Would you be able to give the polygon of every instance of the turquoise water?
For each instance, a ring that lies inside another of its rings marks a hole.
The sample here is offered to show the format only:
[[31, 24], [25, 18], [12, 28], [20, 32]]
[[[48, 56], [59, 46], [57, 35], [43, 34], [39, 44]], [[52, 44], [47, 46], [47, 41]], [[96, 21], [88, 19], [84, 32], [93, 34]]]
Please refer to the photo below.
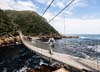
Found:
[[[79, 36], [80, 38], [87, 39], [100, 39], [100, 34], [67, 34], [70, 35], [75, 36]], [[66, 36], [67, 36], [67, 35], [66, 34]]]
[[95, 34], [97, 35], [93, 34], [89, 35], [91, 34], [83, 34], [85, 35], [80, 35], [79, 34], [80, 38], [89, 39], [100, 39], [100, 34]]

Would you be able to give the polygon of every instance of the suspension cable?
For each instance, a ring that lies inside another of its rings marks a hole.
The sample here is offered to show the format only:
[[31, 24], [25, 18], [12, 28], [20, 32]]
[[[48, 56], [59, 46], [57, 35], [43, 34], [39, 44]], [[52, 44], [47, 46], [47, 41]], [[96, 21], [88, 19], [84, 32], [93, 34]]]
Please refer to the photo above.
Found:
[[51, 5], [54, 1], [54, 0], [51, 1], [51, 2], [46, 9], [42, 15], [43, 18], [43, 16], [47, 11], [49, 9]]
[[75, 0], [70, 1], [72, 2], [68, 2], [70, 3], [66, 5], [62, 10], [57, 13], [59, 14], [57, 14], [51, 19], [48, 21], [50, 22], [55, 18], [62, 12], [72, 4]]
[[[54, 1], [55, 0], [52, 0], [45, 10], [41, 16], [39, 23], [41, 23], [42, 18], [43, 16], [47, 11], [50, 7], [51, 5]], [[41, 48], [41, 52], [42, 54], [42, 50]], [[38, 49], [37, 48], [37, 50], [38, 50]]]
[[99, 72], [99, 64], [98, 66], [99, 62], [97, 53], [99, 52], [97, 52], [99, 47], [99, 46], [98, 44], [96, 47], [96, 53], [97, 65], [98, 72]]
[[51, 5], [54, 1], [54, 0], [51, 1], [51, 2], [47, 7], [41, 16], [39, 23], [41, 23], [42, 18], [43, 16], [47, 11], [50, 7]]
[[[65, 23], [66, 25], [65, 19], [65, 15], [64, 17], [64, 36], [65, 36], [66, 28]], [[66, 48], [66, 39], [65, 37], [64, 43], [64, 48]]]
[[47, 11], [50, 7], [51, 5], [54, 1], [54, 0], [51, 1], [51, 2], [47, 7], [41, 16], [39, 23], [41, 22], [42, 18]]

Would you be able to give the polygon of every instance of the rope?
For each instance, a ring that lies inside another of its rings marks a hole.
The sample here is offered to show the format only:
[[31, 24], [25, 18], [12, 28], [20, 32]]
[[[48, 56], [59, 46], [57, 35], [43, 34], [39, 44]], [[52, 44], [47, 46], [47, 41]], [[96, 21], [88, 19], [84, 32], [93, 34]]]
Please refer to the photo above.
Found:
[[[41, 16], [39, 23], [41, 23], [41, 21], [43, 16], [47, 11], [50, 7], [51, 5], [54, 1], [55, 0], [52, 0], [45, 10]], [[41, 54], [43, 52], [41, 49]], [[38, 51], [38, 48], [37, 49]]]
[[[57, 15], [52, 18], [49, 22], [50, 22], [62, 12], [64, 11], [62, 10], [64, 10], [71, 5], [74, 0], [73, 0], [68, 4], [59, 12], [58, 13]], [[43, 18], [43, 16], [47, 11], [50, 7], [51, 5], [54, 1], [54, 0], [51, 1], [51, 2], [46, 9], [42, 15]], [[41, 18], [40, 21], [41, 23]], [[41, 51], [42, 53], [42, 50]], [[51, 56], [52, 56], [52, 55], [51, 54]]]
[[97, 47], [98, 49], [99, 45], [97, 45], [96, 49], [96, 53], [97, 65], [98, 72], [99, 72], [99, 67], [98, 62], [99, 62], [97, 54], [97, 49], [98, 51]]
[[67, 8], [76, 0], [73, 0], [68, 4], [59, 12], [57, 13], [59, 14], [57, 14], [51, 19], [48, 21], [50, 22], [55, 18]]
[[[65, 28], [66, 30], [65, 25], [65, 15], [64, 18], [64, 36], [65, 34]], [[66, 48], [66, 38], [64, 41], [64, 48]]]
[[43, 16], [47, 11], [50, 7], [51, 5], [54, 1], [54, 0], [51, 1], [51, 2], [47, 7], [41, 16], [39, 23], [41, 22]]
[[51, 2], [46, 9], [42, 15], [42, 18], [43, 16], [47, 11], [51, 5], [54, 1], [54, 0], [51, 1]]

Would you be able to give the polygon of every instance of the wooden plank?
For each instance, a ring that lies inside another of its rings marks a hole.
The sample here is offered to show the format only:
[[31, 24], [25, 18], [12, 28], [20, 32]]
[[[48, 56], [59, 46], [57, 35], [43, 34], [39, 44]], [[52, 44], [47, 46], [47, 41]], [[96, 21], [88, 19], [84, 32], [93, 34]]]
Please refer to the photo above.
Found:
[[63, 68], [61, 68], [55, 71], [52, 72], [70, 72], [70, 71]]

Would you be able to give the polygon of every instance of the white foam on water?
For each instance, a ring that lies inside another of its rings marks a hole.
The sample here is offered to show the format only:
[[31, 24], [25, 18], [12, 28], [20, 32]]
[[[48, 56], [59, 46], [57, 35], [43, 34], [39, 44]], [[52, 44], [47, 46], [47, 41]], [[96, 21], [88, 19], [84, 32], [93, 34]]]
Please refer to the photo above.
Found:
[[3, 72], [7, 72], [7, 68], [4, 68]]
[[19, 70], [16, 72], [27, 72], [27, 69], [30, 69], [26, 66], [23, 67]]
[[87, 37], [81, 36], [80, 37], [81, 39], [85, 39]]
[[95, 51], [99, 53], [100, 53], [100, 45], [95, 45], [97, 46], [93, 46], [95, 47]]

